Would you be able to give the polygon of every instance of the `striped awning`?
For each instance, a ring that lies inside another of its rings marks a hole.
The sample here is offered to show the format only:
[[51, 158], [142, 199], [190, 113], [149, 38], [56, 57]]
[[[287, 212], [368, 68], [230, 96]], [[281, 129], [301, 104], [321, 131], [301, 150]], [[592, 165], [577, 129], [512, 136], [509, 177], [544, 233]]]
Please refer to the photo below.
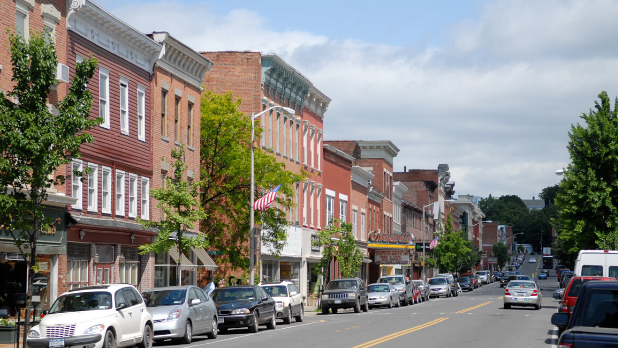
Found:
[[184, 254], [180, 255], [179, 255], [177, 247], [174, 247], [169, 250], [170, 257], [177, 263], [180, 258], [181, 262], [181, 269], [186, 270], [191, 270], [195, 269], [196, 265], [193, 264]]
[[214, 261], [208, 254], [204, 249], [192, 248], [193, 252], [195, 253], [197, 257], [202, 263], [202, 265], [197, 264], [197, 267], [204, 267], [208, 270], [213, 270], [211, 271], [217, 270], [218, 266]]

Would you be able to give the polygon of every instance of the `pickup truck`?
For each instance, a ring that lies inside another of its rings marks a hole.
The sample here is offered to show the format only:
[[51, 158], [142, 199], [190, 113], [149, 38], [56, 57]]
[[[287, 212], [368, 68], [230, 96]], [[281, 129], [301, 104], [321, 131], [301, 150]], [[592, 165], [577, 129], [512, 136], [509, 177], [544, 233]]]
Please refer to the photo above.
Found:
[[565, 331], [559, 336], [558, 347], [586, 348], [590, 347], [613, 346], [618, 345], [618, 282], [612, 281], [591, 281], [582, 285], [578, 298], [570, 316], [568, 312], [554, 313], [551, 319], [552, 324], [562, 327], [566, 327]]

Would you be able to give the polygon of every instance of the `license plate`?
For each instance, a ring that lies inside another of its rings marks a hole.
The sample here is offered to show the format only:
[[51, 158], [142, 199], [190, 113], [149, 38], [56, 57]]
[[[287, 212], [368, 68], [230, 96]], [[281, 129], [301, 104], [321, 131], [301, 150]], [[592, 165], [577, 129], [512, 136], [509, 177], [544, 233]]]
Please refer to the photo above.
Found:
[[225, 321], [224, 317], [219, 317], [218, 319], [218, 323], [221, 324], [225, 322]]
[[334, 303], [336, 304], [340, 304], [343, 302], [340, 300], [335, 300]]
[[369, 304], [375, 304], [375, 301], [369, 301]]
[[523, 298], [521, 297], [517, 299], [520, 303], [521, 302], [529, 301], [532, 299], [528, 298]]
[[64, 339], [50, 339], [49, 342], [49, 347], [64, 347]]

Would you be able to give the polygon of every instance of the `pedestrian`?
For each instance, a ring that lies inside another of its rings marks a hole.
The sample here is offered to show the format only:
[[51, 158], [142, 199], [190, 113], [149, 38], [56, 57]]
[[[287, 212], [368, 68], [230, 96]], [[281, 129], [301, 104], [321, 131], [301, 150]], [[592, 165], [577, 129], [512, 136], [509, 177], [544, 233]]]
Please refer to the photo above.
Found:
[[218, 287], [225, 287], [225, 282], [224, 278], [221, 278], [218, 283]]
[[228, 282], [229, 286], [234, 286], [234, 276], [229, 276], [228, 278]]
[[239, 286], [243, 285], [242, 280], [243, 279], [238, 279], [236, 285]]
[[213, 282], [211, 277], [209, 276], [208, 275], [205, 279], [207, 284], [206, 285], [203, 290], [210, 296], [212, 292], [213, 292], [215, 288], [215, 284]]

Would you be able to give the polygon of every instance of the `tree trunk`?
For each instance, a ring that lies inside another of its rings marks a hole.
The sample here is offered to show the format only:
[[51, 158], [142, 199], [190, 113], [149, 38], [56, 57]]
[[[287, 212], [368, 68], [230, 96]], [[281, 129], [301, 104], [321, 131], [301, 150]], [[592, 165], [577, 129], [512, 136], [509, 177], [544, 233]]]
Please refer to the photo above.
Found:
[[180, 261], [179, 259], [178, 276], [178, 286], [182, 286], [181, 279], [182, 281], [181, 277], [182, 267], [181, 269], [183, 252], [182, 239], [182, 233], [180, 229], [179, 229], [177, 233], [177, 238], [179, 255]]
[[27, 273], [27, 288], [26, 295], [24, 329], [22, 347], [26, 348], [27, 338], [28, 333], [29, 329], [31, 308], [32, 293], [33, 279], [34, 273], [32, 269], [36, 262], [36, 239], [34, 242], [30, 241], [30, 248], [31, 252], [27, 262], [28, 266]]

